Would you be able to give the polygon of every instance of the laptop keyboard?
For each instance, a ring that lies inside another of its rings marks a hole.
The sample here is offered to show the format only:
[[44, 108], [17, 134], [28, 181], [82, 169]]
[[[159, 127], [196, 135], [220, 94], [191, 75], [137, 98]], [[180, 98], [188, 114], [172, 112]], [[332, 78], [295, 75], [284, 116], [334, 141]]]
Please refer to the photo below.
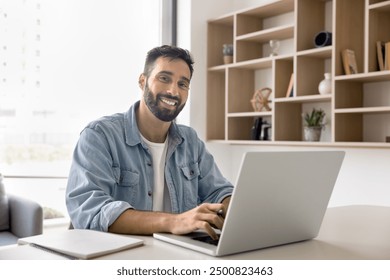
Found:
[[[210, 244], [217, 246], [219, 241], [219, 239], [215, 240], [210, 237], [211, 236], [205, 235], [207, 236], [203, 236], [193, 237], [194, 240], [196, 240]], [[218, 236], [220, 236], [219, 234]]]

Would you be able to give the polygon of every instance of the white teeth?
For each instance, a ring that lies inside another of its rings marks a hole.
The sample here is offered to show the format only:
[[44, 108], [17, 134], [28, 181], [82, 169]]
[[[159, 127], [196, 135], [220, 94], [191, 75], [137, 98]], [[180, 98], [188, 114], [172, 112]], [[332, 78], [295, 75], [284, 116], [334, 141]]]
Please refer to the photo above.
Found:
[[171, 106], [175, 106], [176, 104], [177, 103], [163, 98], [161, 98], [161, 101]]

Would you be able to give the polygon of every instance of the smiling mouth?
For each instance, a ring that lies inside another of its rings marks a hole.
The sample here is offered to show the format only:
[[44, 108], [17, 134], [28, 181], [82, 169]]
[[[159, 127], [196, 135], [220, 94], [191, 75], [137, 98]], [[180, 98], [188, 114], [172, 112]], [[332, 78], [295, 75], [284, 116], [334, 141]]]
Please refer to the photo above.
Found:
[[163, 103], [168, 105], [171, 106], [175, 106], [179, 103], [178, 102], [173, 100], [162, 97], [160, 99]]

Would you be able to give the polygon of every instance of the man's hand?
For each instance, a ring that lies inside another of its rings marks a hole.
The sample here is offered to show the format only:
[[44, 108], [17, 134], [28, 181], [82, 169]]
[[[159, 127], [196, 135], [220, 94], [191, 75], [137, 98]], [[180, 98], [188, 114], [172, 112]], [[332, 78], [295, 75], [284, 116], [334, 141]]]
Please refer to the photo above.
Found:
[[208, 203], [204, 203], [195, 208], [183, 213], [176, 215], [170, 227], [173, 234], [186, 234], [200, 229], [206, 231], [209, 236], [214, 239], [218, 239], [218, 236], [214, 230], [213, 227], [220, 229], [223, 227], [224, 219], [222, 215], [218, 214], [219, 210], [224, 214], [226, 210], [224, 205], [218, 203], [212, 204]]
[[204, 203], [186, 212], [179, 214], [165, 213], [161, 212], [139, 211], [133, 209], [129, 209], [123, 212], [113, 224], [108, 229], [109, 232], [125, 234], [134, 234], [149, 235], [158, 232], [169, 232], [175, 234], [185, 234], [190, 233], [196, 230], [203, 230], [214, 239], [218, 239], [218, 236], [212, 227], [222, 229], [229, 202], [231, 197], [227, 197], [220, 203]]

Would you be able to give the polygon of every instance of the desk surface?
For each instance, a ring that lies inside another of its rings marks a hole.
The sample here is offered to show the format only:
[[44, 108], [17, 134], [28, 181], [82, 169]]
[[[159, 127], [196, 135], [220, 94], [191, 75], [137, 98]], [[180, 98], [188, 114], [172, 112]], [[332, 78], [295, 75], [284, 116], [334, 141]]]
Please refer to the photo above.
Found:
[[[145, 241], [144, 245], [139, 247], [100, 257], [99, 259], [109, 259], [113, 260], [128, 259], [183, 260], [226, 259], [266, 259], [270, 260], [274, 259], [285, 260], [293, 259], [302, 260], [318, 259], [325, 260], [336, 260], [347, 259], [351, 260], [364, 259], [390, 259], [390, 207], [372, 206], [346, 206], [342, 207], [329, 208], [325, 215], [318, 237], [312, 240], [295, 243], [222, 257], [215, 258], [210, 256], [154, 239], [153, 237], [147, 236], [135, 236]], [[5, 250], [0, 250], [0, 259]], [[23, 259], [30, 259], [26, 255]], [[48, 254], [44, 258], [50, 258]]]
[[[293, 259], [303, 260], [310, 259], [332, 259], [336, 260], [343, 259], [390, 259], [390, 207], [372, 206], [346, 206], [340, 207], [328, 208], [318, 237], [312, 240], [253, 251], [222, 257], [218, 257], [218, 259]], [[213, 257], [173, 245], [155, 239], [151, 237], [138, 236], [145, 240], [145, 245], [137, 248], [101, 257], [100, 259], [215, 259]]]

